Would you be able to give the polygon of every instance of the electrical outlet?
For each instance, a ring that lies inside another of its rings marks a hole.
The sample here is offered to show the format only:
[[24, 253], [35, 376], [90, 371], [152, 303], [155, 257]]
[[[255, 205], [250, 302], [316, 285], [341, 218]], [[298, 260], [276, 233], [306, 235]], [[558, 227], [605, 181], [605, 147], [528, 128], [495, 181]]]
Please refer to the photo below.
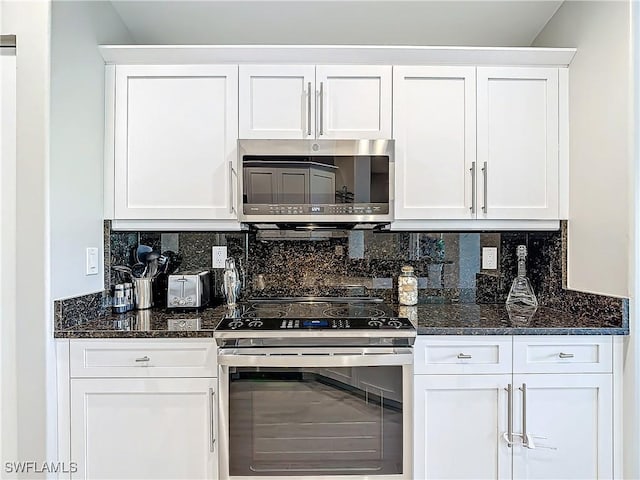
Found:
[[496, 270], [498, 266], [498, 253], [497, 255], [498, 247], [482, 247], [482, 270]]
[[212, 246], [212, 268], [225, 268], [225, 261], [227, 257], [227, 246]]

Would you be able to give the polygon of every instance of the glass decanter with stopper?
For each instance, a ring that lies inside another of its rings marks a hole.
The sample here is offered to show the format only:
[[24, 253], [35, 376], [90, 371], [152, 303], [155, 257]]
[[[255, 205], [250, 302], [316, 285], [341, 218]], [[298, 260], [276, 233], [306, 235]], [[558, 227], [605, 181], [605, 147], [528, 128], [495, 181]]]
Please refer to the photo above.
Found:
[[530, 282], [526, 275], [526, 265], [527, 249], [525, 245], [518, 245], [517, 250], [518, 268], [517, 275], [513, 282], [507, 297], [506, 306], [519, 307], [535, 308], [539, 305], [537, 299]]

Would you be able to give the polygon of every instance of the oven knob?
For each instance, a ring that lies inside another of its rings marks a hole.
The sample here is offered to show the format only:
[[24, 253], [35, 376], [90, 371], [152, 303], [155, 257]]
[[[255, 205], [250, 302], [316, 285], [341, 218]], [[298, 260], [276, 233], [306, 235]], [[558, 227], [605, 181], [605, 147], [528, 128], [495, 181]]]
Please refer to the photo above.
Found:
[[286, 328], [287, 326], [287, 322], [286, 320], [282, 320], [280, 327], [281, 328]]
[[337, 325], [336, 320], [333, 320], [332, 323], [332, 328], [337, 328]]
[[345, 320], [345, 328], [350, 328], [350, 324], [348, 320]]
[[295, 324], [294, 328], [299, 328], [299, 320], [295, 320]]
[[289, 320], [288, 323], [287, 328], [293, 328], [293, 320]]

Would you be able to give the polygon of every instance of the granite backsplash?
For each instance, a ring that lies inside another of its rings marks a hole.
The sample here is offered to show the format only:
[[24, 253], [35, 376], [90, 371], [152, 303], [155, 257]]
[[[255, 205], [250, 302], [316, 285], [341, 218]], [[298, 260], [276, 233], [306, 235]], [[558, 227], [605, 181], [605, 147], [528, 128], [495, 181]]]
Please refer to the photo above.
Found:
[[[211, 269], [211, 246], [227, 245], [228, 255], [235, 258], [244, 284], [243, 297], [300, 296], [379, 296], [390, 302], [396, 302], [396, 281], [402, 265], [412, 265], [419, 280], [419, 302], [424, 303], [476, 303], [483, 304], [504, 303], [517, 270], [516, 247], [521, 243], [528, 247], [527, 271], [540, 304], [555, 309], [614, 321], [628, 318], [628, 300], [566, 290], [566, 222], [562, 222], [560, 231], [502, 232], [378, 232], [363, 230], [325, 232], [266, 231], [234, 232], [130, 232], [112, 231], [110, 222], [105, 220], [105, 289], [124, 279], [111, 266], [133, 264], [137, 246], [144, 243], [159, 252], [174, 251], [180, 260], [178, 273], [211, 270], [213, 295], [220, 301], [222, 269]], [[98, 313], [103, 309], [100, 293], [55, 302], [57, 326], [68, 325], [67, 317], [77, 311], [83, 310]], [[481, 270], [481, 249], [486, 246], [498, 247], [498, 268], [494, 270]]]

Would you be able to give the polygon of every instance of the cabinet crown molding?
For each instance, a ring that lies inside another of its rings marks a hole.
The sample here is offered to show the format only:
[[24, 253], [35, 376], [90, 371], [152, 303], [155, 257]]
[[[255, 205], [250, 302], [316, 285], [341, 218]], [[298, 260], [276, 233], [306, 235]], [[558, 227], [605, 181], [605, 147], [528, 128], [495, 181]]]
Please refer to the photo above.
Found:
[[279, 46], [273, 45], [103, 45], [99, 47], [106, 64], [255, 64], [359, 64], [374, 65], [378, 64], [409, 65], [474, 65], [478, 66], [501, 65], [568, 67], [577, 50], [573, 48], [497, 47], [425, 46], [361, 46], [339, 45], [332, 46], [298, 45]]

